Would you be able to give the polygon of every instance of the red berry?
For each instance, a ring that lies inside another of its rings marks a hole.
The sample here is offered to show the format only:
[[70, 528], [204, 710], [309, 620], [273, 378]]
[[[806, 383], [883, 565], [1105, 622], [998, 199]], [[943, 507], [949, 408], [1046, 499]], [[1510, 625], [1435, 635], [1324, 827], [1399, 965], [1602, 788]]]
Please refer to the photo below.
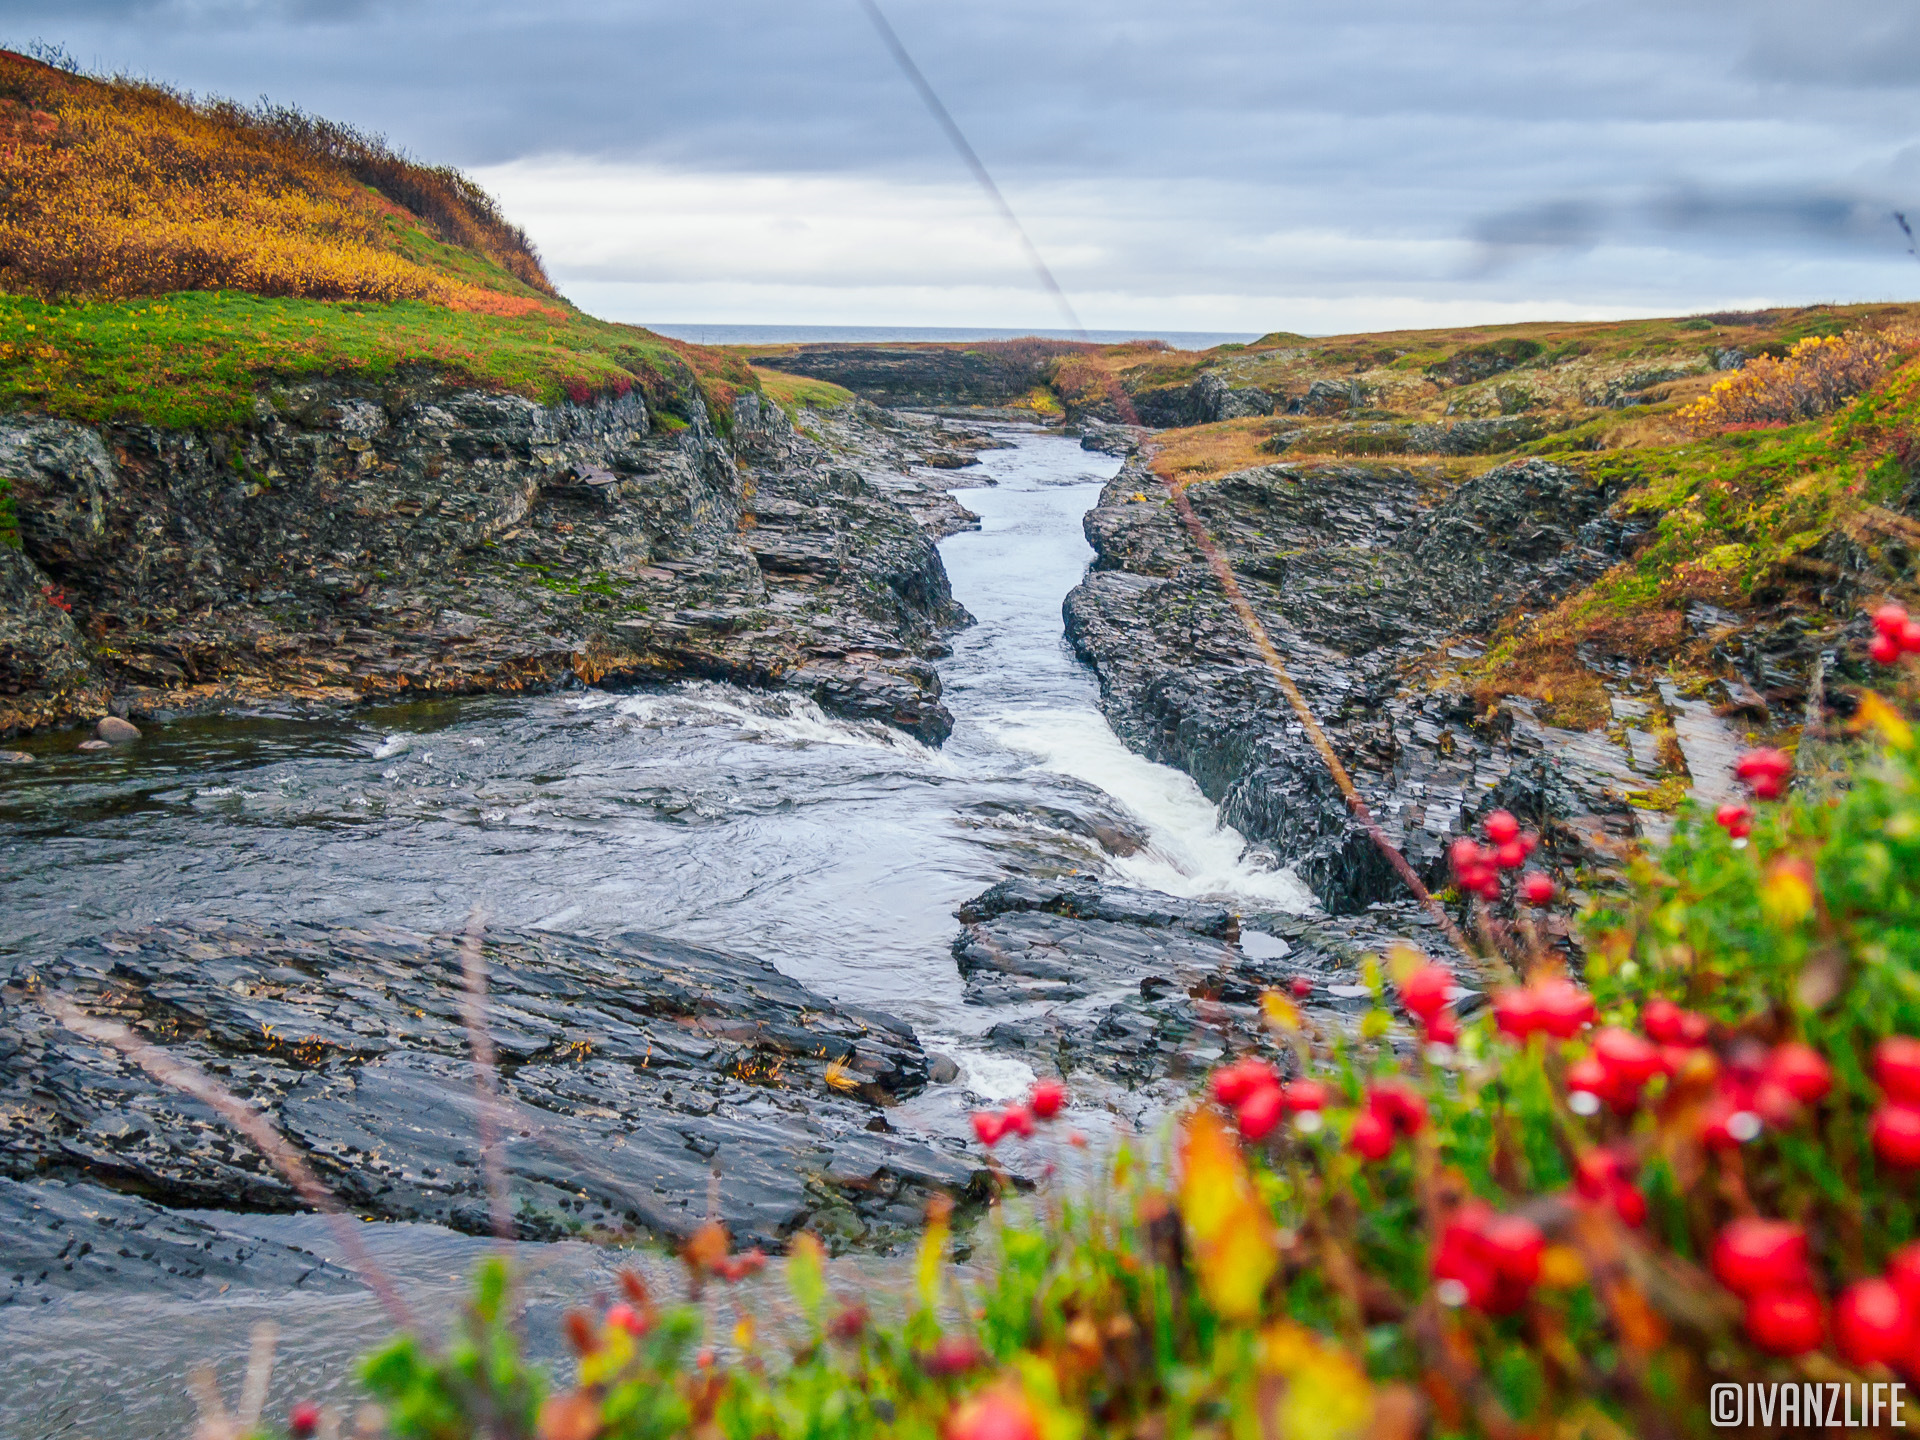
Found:
[[1890, 1099], [1911, 1103], [1920, 1103], [1920, 1039], [1896, 1034], [1883, 1039], [1875, 1048], [1874, 1061], [1876, 1079]]
[[1638, 1228], [1646, 1221], [1648, 1206], [1644, 1194], [1634, 1185], [1621, 1179], [1612, 1186], [1610, 1196], [1617, 1215], [1629, 1227]]
[[1818, 1348], [1824, 1336], [1824, 1323], [1818, 1298], [1809, 1288], [1765, 1292], [1752, 1298], [1746, 1307], [1745, 1326], [1748, 1335], [1755, 1345], [1771, 1354], [1783, 1356], [1801, 1355]]
[[1639, 1085], [1610, 1070], [1597, 1057], [1587, 1056], [1573, 1063], [1567, 1070], [1567, 1086], [1570, 1093], [1587, 1093], [1602, 1101], [1619, 1114], [1629, 1114], [1637, 1107], [1640, 1091]]
[[1834, 1308], [1834, 1329], [1836, 1342], [1842, 1356], [1855, 1366], [1893, 1362], [1904, 1357], [1912, 1342], [1912, 1322], [1906, 1305], [1896, 1288], [1884, 1278], [1871, 1278], [1854, 1283], [1842, 1293]]
[[1617, 1027], [1608, 1027], [1595, 1034], [1592, 1053], [1610, 1075], [1623, 1083], [1637, 1087], [1659, 1073], [1663, 1066], [1658, 1049], [1642, 1037]]
[[1330, 1097], [1326, 1087], [1319, 1082], [1307, 1078], [1288, 1083], [1281, 1092], [1287, 1108], [1295, 1112], [1316, 1112], [1322, 1110]]
[[1211, 1086], [1215, 1101], [1228, 1108], [1236, 1108], [1256, 1086], [1255, 1076], [1247, 1068], [1248, 1062], [1238, 1062], [1215, 1070], [1211, 1078]]
[[1920, 1321], [1920, 1242], [1912, 1242], [1895, 1251], [1888, 1259], [1884, 1272], [1887, 1279], [1901, 1295], [1908, 1306], [1910, 1314]]
[[1714, 818], [1727, 832], [1731, 839], [1745, 839], [1752, 831], [1754, 814], [1750, 806], [1736, 802], [1728, 802], [1717, 808]]
[[1010, 1104], [1003, 1112], [1003, 1134], [1016, 1134], [1022, 1138], [1029, 1138], [1034, 1132], [1034, 1113], [1023, 1104]]
[[1256, 1142], [1265, 1138], [1282, 1120], [1286, 1108], [1282, 1090], [1276, 1086], [1266, 1086], [1249, 1095], [1239, 1108], [1237, 1119], [1240, 1132], [1247, 1140]]
[[990, 1148], [996, 1144], [1006, 1134], [1006, 1125], [1001, 1113], [989, 1111], [974, 1111], [971, 1117], [972, 1126], [977, 1137], [982, 1144]]
[[1759, 776], [1768, 775], [1783, 777], [1791, 773], [1793, 765], [1792, 759], [1782, 750], [1771, 747], [1761, 747], [1743, 754], [1735, 766], [1735, 774], [1744, 780]]
[[1528, 856], [1528, 848], [1519, 838], [1502, 844], [1494, 851], [1494, 863], [1497, 868], [1504, 870], [1514, 870], [1524, 865]]
[[1373, 1083], [1367, 1095], [1368, 1109], [1385, 1121], [1398, 1133], [1409, 1135], [1417, 1134], [1424, 1126], [1427, 1117], [1426, 1104], [1418, 1091], [1404, 1081], [1385, 1079]]
[[1620, 1159], [1613, 1151], [1595, 1148], [1584, 1153], [1576, 1160], [1574, 1181], [1576, 1190], [1584, 1198], [1597, 1200], [1607, 1196], [1614, 1184], [1621, 1180], [1623, 1168]]
[[1831, 1068], [1819, 1052], [1802, 1042], [1790, 1041], [1775, 1047], [1768, 1059], [1765, 1074], [1767, 1080], [1779, 1086], [1803, 1104], [1815, 1104], [1831, 1091], [1832, 1079]]
[[1481, 1226], [1480, 1236], [1483, 1254], [1502, 1277], [1529, 1286], [1538, 1282], [1545, 1245], [1544, 1237], [1537, 1225], [1520, 1215], [1497, 1215]]
[[1541, 1016], [1538, 1005], [1536, 992], [1530, 988], [1509, 988], [1495, 993], [1492, 1003], [1498, 1029], [1503, 1033], [1523, 1042], [1536, 1030], [1541, 1028]]
[[1395, 1141], [1394, 1127], [1387, 1121], [1369, 1110], [1360, 1112], [1355, 1118], [1349, 1137], [1349, 1146], [1364, 1159], [1375, 1161], [1385, 1158], [1393, 1148]]
[[1875, 1112], [1870, 1125], [1870, 1138], [1876, 1155], [1882, 1163], [1897, 1169], [1920, 1169], [1920, 1107], [1898, 1102], [1884, 1104]]
[[1712, 1251], [1712, 1269], [1717, 1278], [1730, 1290], [1746, 1299], [1767, 1292], [1808, 1286], [1806, 1237], [1800, 1227], [1784, 1222], [1748, 1217], [1731, 1221], [1718, 1235]]
[[1475, 841], [1468, 837], [1462, 836], [1453, 842], [1449, 851], [1450, 862], [1457, 881], [1464, 890], [1473, 891], [1480, 888], [1489, 873], [1490, 858]]
[[649, 1322], [645, 1316], [631, 1305], [623, 1302], [611, 1306], [606, 1313], [605, 1321], [608, 1326], [623, 1329], [636, 1336], [646, 1333], [649, 1327]]
[[1920, 652], [1920, 621], [1909, 619], [1902, 627], [1899, 637], [1899, 644], [1902, 651], [1909, 653]]
[[1750, 1097], [1723, 1088], [1708, 1104], [1702, 1116], [1699, 1133], [1702, 1143], [1711, 1149], [1732, 1150], [1757, 1137], [1762, 1128], [1761, 1117], [1754, 1111]]
[[1883, 666], [1890, 666], [1897, 663], [1903, 651], [1900, 637], [1892, 635], [1880, 634], [1870, 643], [1868, 653], [1874, 662]]
[[1490, 903], [1499, 901], [1501, 894], [1501, 885], [1497, 872], [1489, 870], [1484, 873], [1475, 891], [1482, 900]]
[[1496, 845], [1503, 845], [1517, 840], [1520, 834], [1520, 827], [1516, 818], [1509, 812], [1503, 809], [1494, 811], [1487, 817], [1484, 828], [1488, 839]]
[[1454, 982], [1451, 972], [1440, 965], [1422, 965], [1410, 974], [1400, 987], [1401, 1002], [1409, 1013], [1429, 1020], [1446, 1006]]
[[1872, 623], [1877, 634], [1898, 640], [1903, 628], [1908, 622], [1908, 612], [1903, 606], [1890, 602], [1878, 608], [1873, 614]]
[[1313, 989], [1312, 981], [1304, 976], [1296, 976], [1291, 980], [1289, 988], [1294, 998], [1303, 1000], [1311, 996]]
[[855, 1304], [842, 1309], [828, 1322], [828, 1332], [833, 1338], [845, 1341], [856, 1339], [867, 1327], [870, 1317], [867, 1306]]
[[1551, 904], [1555, 898], [1556, 886], [1550, 877], [1543, 873], [1535, 871], [1523, 876], [1520, 886], [1520, 896], [1528, 905], [1543, 908]]
[[289, 1431], [294, 1440], [307, 1440], [315, 1434], [319, 1426], [321, 1417], [320, 1407], [313, 1401], [304, 1401], [295, 1405], [289, 1413], [288, 1425]]
[[1541, 982], [1534, 987], [1536, 1008], [1540, 1017], [1539, 1026], [1549, 1035], [1560, 1039], [1570, 1038], [1594, 1018], [1595, 1008], [1591, 995], [1563, 977], [1556, 976]]
[[1005, 1387], [984, 1391], [961, 1403], [953, 1412], [946, 1425], [946, 1440], [1042, 1440], [1042, 1432], [1030, 1407], [1017, 1389]]
[[942, 1338], [922, 1360], [922, 1367], [935, 1376], [950, 1376], [964, 1373], [985, 1361], [986, 1357], [980, 1346], [973, 1338], [964, 1336], [950, 1337]]
[[1048, 1121], [1057, 1116], [1066, 1103], [1068, 1093], [1059, 1082], [1052, 1080], [1041, 1080], [1034, 1085], [1028, 1103], [1033, 1115], [1039, 1120]]
[[1792, 771], [1792, 759], [1776, 748], [1760, 748], [1743, 755], [1735, 768], [1736, 774], [1747, 783], [1756, 798], [1763, 800], [1777, 799], [1784, 791], [1786, 778]]
[[1460, 1031], [1457, 1017], [1449, 1010], [1444, 1010], [1426, 1023], [1426, 1038], [1431, 1043], [1450, 1046], [1458, 1042]]

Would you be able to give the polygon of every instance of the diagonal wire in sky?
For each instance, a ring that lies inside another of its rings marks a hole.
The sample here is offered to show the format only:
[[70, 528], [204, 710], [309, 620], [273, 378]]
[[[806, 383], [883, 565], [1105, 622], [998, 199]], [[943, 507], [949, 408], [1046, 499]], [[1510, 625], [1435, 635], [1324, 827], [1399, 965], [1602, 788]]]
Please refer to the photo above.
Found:
[[1017, 236], [1035, 272], [1058, 303], [1074, 331], [1083, 341], [1089, 337], [1068, 297], [974, 148], [911, 56], [875, 0], [860, 0], [861, 5], [894, 59], [978, 182]]

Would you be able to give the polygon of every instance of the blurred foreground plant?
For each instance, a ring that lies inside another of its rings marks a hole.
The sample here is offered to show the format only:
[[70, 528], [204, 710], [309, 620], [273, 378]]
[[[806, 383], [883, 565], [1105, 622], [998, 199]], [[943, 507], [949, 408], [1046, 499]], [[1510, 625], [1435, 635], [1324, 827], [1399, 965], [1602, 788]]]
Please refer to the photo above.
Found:
[[[630, 1274], [617, 1304], [568, 1318], [578, 1366], [569, 1386], [546, 1396], [503, 1319], [504, 1270], [489, 1266], [459, 1342], [438, 1358], [402, 1339], [365, 1369], [396, 1434], [427, 1437], [924, 1437], [945, 1440], [1074, 1440], [1083, 1436], [1687, 1435], [1708, 1433], [1707, 1389], [1718, 1382], [1791, 1381], [1795, 1424], [1838, 1385], [1920, 1379], [1920, 763], [1902, 703], [1867, 693], [1856, 708], [1862, 747], [1851, 781], [1835, 794], [1799, 794], [1786, 751], [1757, 751], [1740, 770], [1756, 802], [1683, 813], [1670, 846], [1635, 865], [1623, 895], [1588, 916], [1585, 975], [1575, 978], [1539, 920], [1556, 894], [1526, 863], [1534, 843], [1505, 815], [1454, 855], [1486, 975], [1503, 977], [1480, 1010], [1450, 972], [1405, 948], [1366, 969], [1377, 1003], [1352, 1034], [1317, 1025], [1280, 992], [1264, 997], [1264, 1039], [1214, 1072], [1208, 1095], [1178, 1118], [1175, 1156], [1162, 1165], [1124, 1147], [1093, 1189], [1002, 1206], [971, 1279], [950, 1269], [947, 1212], [929, 1215], [905, 1320], [887, 1325], [830, 1294], [820, 1243], [799, 1235], [783, 1265], [799, 1340], [777, 1346], [737, 1290], [730, 1335], [705, 1336], [702, 1288], [758, 1269], [712, 1225], [687, 1244], [688, 1300], [665, 1305]], [[1043, 1082], [1026, 1103], [976, 1118], [981, 1141], [1021, 1140], [1071, 1106], [1058, 1082]]]

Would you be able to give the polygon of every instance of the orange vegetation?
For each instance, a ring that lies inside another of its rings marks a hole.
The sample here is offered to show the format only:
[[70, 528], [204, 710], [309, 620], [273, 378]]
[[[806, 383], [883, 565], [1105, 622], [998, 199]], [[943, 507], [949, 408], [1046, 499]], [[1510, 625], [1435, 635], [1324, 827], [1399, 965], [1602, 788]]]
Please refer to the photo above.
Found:
[[1266, 447], [1275, 432], [1274, 421], [1263, 416], [1157, 432], [1153, 439], [1154, 450], [1150, 462], [1152, 470], [1163, 479], [1182, 485], [1276, 462], [1279, 457]]
[[[369, 137], [286, 110], [249, 111], [225, 102], [199, 103], [149, 83], [85, 78], [0, 50], [0, 186], [8, 200], [0, 216], [0, 288], [44, 296], [121, 297], [186, 290], [241, 290], [260, 295], [367, 301], [424, 300], [484, 314], [525, 314], [553, 291], [525, 239], [503, 221], [485, 196], [455, 171], [411, 165]], [[448, 245], [465, 245], [478, 256], [457, 255]]]
[[1714, 386], [1706, 396], [1676, 412], [1676, 421], [1695, 434], [1733, 426], [1793, 422], [1823, 415], [1877, 382], [1912, 340], [1902, 333], [1853, 330], [1837, 336], [1802, 338], [1783, 358], [1757, 357]]

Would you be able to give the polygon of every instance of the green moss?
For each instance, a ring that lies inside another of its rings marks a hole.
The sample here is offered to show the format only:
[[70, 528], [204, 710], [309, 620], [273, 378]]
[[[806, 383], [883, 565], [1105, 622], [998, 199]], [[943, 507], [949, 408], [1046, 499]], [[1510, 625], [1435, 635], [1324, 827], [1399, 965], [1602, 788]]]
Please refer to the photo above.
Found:
[[17, 550], [22, 549], [22, 541], [18, 525], [18, 516], [12, 490], [13, 481], [5, 477], [0, 477], [0, 545]]
[[547, 403], [607, 394], [639, 383], [656, 404], [700, 386], [719, 424], [727, 418], [733, 392], [759, 387], [750, 369], [729, 357], [675, 344], [637, 327], [601, 321], [547, 299], [526, 314], [512, 317], [459, 312], [418, 301], [380, 304], [261, 297], [233, 292], [182, 292], [137, 300], [63, 303], [0, 294], [0, 409], [30, 409], [80, 421], [133, 420], [175, 429], [235, 424], [250, 413], [256, 391], [264, 382], [340, 373], [378, 380], [402, 370], [421, 369]]

